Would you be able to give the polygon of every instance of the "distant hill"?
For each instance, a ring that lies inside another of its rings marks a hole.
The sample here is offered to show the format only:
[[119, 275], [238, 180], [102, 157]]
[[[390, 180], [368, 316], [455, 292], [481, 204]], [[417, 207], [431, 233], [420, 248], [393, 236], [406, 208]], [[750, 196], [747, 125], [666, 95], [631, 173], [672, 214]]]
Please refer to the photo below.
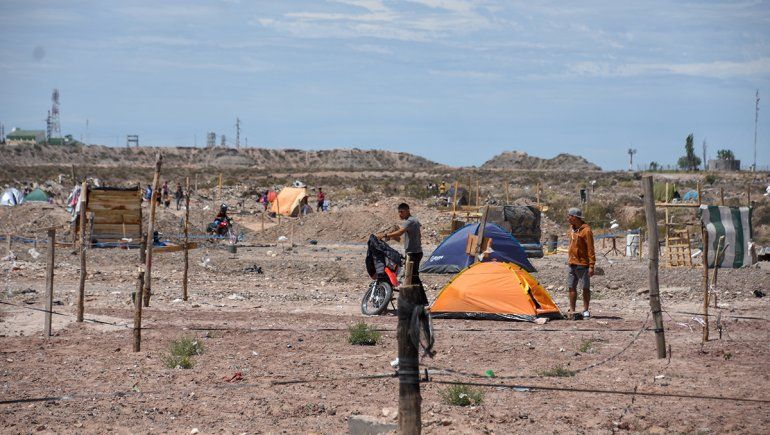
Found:
[[6, 165], [18, 166], [79, 165], [114, 167], [136, 166], [145, 167], [154, 166], [156, 153], [160, 150], [164, 157], [164, 165], [181, 167], [198, 168], [212, 167], [221, 168], [248, 168], [278, 170], [288, 169], [335, 170], [349, 169], [362, 170], [388, 169], [405, 170], [419, 170], [440, 167], [437, 163], [412, 154], [377, 150], [340, 149], [309, 151], [294, 149], [235, 148], [151, 147], [110, 147], [98, 145], [81, 146], [51, 145], [15, 145], [0, 148], [0, 159]]
[[580, 156], [562, 153], [551, 159], [545, 159], [528, 155], [527, 153], [516, 151], [507, 151], [492, 158], [481, 165], [481, 169], [503, 169], [526, 170], [548, 170], [571, 171], [601, 171], [600, 167]]

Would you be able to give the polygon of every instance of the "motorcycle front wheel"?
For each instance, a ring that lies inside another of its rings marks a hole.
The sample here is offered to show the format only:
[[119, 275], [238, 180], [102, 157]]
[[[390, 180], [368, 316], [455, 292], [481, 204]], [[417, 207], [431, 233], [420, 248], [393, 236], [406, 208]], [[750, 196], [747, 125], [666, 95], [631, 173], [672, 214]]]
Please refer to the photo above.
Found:
[[391, 301], [393, 290], [389, 283], [383, 282], [373, 281], [362, 299], [361, 306], [361, 312], [365, 315], [377, 315], [383, 313], [387, 308], [388, 303]]

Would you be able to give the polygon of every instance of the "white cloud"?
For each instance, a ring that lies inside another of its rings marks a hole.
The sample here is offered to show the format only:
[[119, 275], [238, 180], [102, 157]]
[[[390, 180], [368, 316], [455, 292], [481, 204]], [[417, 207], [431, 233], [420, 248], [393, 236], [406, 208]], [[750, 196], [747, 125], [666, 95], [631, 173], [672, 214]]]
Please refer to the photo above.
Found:
[[490, 73], [481, 71], [463, 70], [432, 70], [428, 72], [433, 75], [450, 77], [461, 78], [474, 79], [493, 80], [497, 80], [503, 77], [499, 74], [495, 73]]
[[568, 65], [568, 72], [581, 76], [606, 77], [629, 77], [649, 75], [671, 74], [726, 79], [731, 78], [762, 75], [766, 76], [770, 75], [770, 58], [762, 58], [743, 62], [729, 61], [719, 61], [695, 63], [637, 63], [613, 65], [608, 63], [594, 62], [578, 62]]
[[390, 48], [378, 45], [370, 44], [354, 44], [349, 46], [353, 50], [366, 53], [371, 53], [384, 55], [388, 55], [394, 53]]

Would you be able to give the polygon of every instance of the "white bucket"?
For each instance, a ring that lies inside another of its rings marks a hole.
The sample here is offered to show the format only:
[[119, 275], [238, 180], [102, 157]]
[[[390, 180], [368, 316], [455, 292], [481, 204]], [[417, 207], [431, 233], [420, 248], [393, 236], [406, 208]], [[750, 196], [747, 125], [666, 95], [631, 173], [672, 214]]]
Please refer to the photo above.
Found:
[[626, 241], [626, 257], [637, 257], [639, 253], [639, 242], [640, 234], [627, 234]]

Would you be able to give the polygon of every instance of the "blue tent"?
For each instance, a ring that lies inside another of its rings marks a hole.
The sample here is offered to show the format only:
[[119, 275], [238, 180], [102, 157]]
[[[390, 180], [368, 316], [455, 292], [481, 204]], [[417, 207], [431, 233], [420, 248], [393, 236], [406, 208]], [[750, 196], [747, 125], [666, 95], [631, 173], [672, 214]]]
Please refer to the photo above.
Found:
[[[473, 263], [473, 257], [466, 254], [465, 250], [469, 234], [477, 234], [480, 223], [468, 224], [448, 236], [436, 249], [424, 264], [420, 267], [420, 272], [429, 273], [456, 273], [469, 266]], [[494, 261], [516, 263], [528, 272], [537, 271], [527, 258], [525, 251], [516, 238], [497, 224], [487, 222], [483, 237], [491, 239], [491, 253], [482, 261]]]

